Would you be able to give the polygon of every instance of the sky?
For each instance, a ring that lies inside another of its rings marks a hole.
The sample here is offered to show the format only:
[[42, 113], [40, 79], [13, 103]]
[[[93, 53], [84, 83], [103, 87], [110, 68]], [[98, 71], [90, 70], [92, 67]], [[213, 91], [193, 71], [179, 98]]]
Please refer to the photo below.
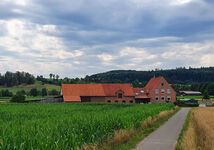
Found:
[[214, 0], [103, 0], [0, 0], [0, 73], [4, 73], [7, 71], [25, 71], [37, 75], [42, 75], [47, 76], [51, 73], [57, 74], [61, 77], [83, 77], [87, 75], [114, 70], [142, 70], [165, 69], [172, 69], [178, 67], [203, 67], [214, 66]]

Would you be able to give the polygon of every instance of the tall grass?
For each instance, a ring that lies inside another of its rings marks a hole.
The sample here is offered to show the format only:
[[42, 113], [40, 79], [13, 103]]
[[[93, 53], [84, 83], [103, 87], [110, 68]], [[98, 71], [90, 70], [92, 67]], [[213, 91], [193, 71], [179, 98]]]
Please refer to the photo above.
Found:
[[4, 104], [0, 105], [0, 149], [75, 149], [80, 148], [86, 145], [98, 144], [98, 145], [114, 136], [115, 131], [140, 127], [142, 122], [150, 117], [155, 118], [160, 112], [173, 109], [175, 105], [169, 104], [153, 104], [149, 105], [123, 104], [96, 104], [92, 103], [84, 104], [80, 103], [78, 104]]

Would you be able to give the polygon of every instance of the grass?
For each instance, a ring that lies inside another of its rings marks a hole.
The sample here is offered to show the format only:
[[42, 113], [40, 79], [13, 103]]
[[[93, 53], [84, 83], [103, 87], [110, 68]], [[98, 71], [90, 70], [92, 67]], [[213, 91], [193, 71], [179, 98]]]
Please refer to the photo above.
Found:
[[72, 104], [63, 103], [59, 104], [0, 104], [0, 149], [51, 149], [74, 149], [86, 147], [89, 145], [102, 145], [103, 142], [108, 141], [113, 138], [116, 132], [134, 129], [142, 126], [142, 122], [151, 118], [152, 120], [157, 117], [160, 112], [171, 110], [174, 108], [174, 104], [152, 104], [148, 105], [128, 104], [113, 104], [91, 103], [80, 103]]
[[176, 150], [183, 150], [183, 146], [184, 147], [182, 143], [183, 143], [186, 137], [185, 136], [186, 131], [187, 132], [190, 122], [191, 115], [191, 111], [190, 111], [187, 116], [186, 120], [184, 124], [181, 132], [177, 141], [176, 148]]
[[214, 115], [214, 109], [213, 107], [210, 107], [206, 108], [196, 108], [191, 111], [191, 116], [190, 114], [189, 122], [187, 126], [187, 129], [184, 129], [184, 133], [183, 134], [180, 138], [180, 142], [178, 142], [177, 146], [177, 150], [181, 150], [179, 149], [186, 150], [190, 150], [188, 149], [195, 150], [202, 150], [200, 149], [207, 150], [213, 150], [214, 148], [214, 119], [213, 121]]

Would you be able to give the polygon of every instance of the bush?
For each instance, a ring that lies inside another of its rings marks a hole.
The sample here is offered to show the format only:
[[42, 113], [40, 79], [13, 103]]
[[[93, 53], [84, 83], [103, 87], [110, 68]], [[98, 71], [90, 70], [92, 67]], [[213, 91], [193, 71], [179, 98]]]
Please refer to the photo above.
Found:
[[26, 94], [25, 90], [20, 90], [22, 91], [18, 91], [17, 90], [16, 95], [26, 95]]
[[47, 96], [47, 90], [48, 89], [44, 88], [42, 90], [42, 96]]
[[12, 102], [16, 102], [21, 103], [25, 102], [25, 96], [23, 95], [14, 95], [10, 101]]
[[50, 91], [49, 94], [50, 95], [55, 95], [53, 96], [58, 95], [61, 93], [59, 92], [55, 89], [54, 89]]
[[191, 103], [178, 100], [177, 101], [173, 103], [176, 105], [182, 107], [197, 107], [200, 105], [197, 103]]
[[36, 97], [37, 95], [38, 97], [39, 91], [35, 88], [34, 88], [30, 90], [30, 96]]

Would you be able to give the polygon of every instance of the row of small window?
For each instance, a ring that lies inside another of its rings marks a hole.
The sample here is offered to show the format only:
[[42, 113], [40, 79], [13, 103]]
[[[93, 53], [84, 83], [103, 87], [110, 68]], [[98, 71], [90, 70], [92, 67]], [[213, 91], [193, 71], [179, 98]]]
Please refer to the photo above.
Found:
[[[167, 101], [171, 101], [171, 97], [169, 95], [167, 98]], [[165, 97], [163, 95], [161, 98], [162, 101], [165, 101]], [[157, 95], [155, 99], [157, 100], [155, 101], [159, 101], [159, 97]]]
[[[119, 101], [117, 100], [113, 101], [109, 100], [106, 102], [111, 103], [112, 102], [119, 103]], [[130, 100], [129, 103], [134, 103], [134, 101], [132, 100]], [[123, 99], [122, 103], [126, 103], [125, 99], [124, 101]]]
[[[167, 89], [167, 94], [171, 94], [171, 90], [169, 89]], [[159, 94], [159, 89], [156, 89], [155, 92], [155, 94]], [[161, 91], [161, 94], [164, 94], [165, 92], [165, 90], [163, 88]]]

